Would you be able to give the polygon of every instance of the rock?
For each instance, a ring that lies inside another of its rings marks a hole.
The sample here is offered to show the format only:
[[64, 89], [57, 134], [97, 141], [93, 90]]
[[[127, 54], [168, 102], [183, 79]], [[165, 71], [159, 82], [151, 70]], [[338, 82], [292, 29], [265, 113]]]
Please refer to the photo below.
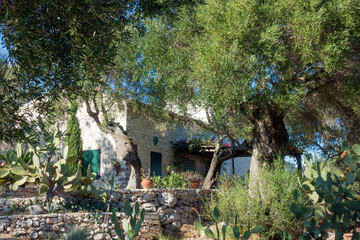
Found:
[[4, 226], [4, 228], [10, 227], [11, 223], [12, 222], [8, 219], [4, 219], [1, 221]]
[[192, 213], [193, 212], [193, 208], [189, 207], [186, 206], [184, 209], [185, 212], [188, 213]]
[[35, 206], [29, 206], [28, 209], [29, 210], [31, 215], [38, 215], [43, 213], [44, 211], [42, 207], [38, 205], [33, 205]]
[[140, 238], [141, 236], [141, 239], [157, 239], [158, 235], [154, 233], [150, 232], [145, 232], [147, 233], [141, 234]]
[[147, 212], [156, 212], [157, 202], [155, 201], [154, 201], [147, 203], [143, 203], [142, 206]]
[[177, 232], [180, 231], [181, 225], [182, 224], [178, 221], [176, 221], [171, 223], [166, 225], [165, 224], [165, 228], [166, 228], [173, 232]]
[[154, 192], [150, 192], [144, 195], [143, 199], [145, 202], [149, 202], [153, 200], [154, 198], [155, 200], [156, 194]]
[[8, 213], [10, 210], [10, 208], [6, 206], [4, 206], [3, 209], [4, 213]]
[[187, 219], [183, 218], [180, 219], [181, 224], [190, 224], [190, 223]]
[[184, 213], [184, 210], [183, 209], [179, 207], [175, 207], [176, 214], [177, 213]]
[[37, 232], [33, 231], [34, 232], [29, 233], [28, 237], [31, 239], [37, 239], [39, 236]]
[[34, 222], [30, 219], [25, 220], [27, 221], [23, 221], [21, 225], [23, 226], [21, 227], [27, 228], [32, 227], [33, 223]]
[[163, 206], [157, 209], [159, 210], [157, 212], [161, 214], [175, 213], [175, 210], [167, 207], [168, 206]]
[[47, 236], [47, 232], [46, 232], [42, 230], [38, 232], [39, 237], [42, 238], [46, 238]]
[[12, 235], [15, 237], [21, 236], [26, 234], [28, 232], [23, 228], [19, 228], [14, 230]]
[[62, 194], [62, 195], [55, 197], [54, 200], [58, 202], [58, 204], [62, 205], [63, 206], [71, 206], [76, 205], [80, 202], [79, 201], [76, 197], [72, 196], [69, 194]]
[[104, 238], [103, 233], [99, 233], [95, 235], [93, 239], [96, 240], [100, 240]]
[[180, 215], [176, 213], [173, 213], [169, 214], [165, 221], [161, 223], [164, 225], [171, 223], [175, 221], [179, 221], [180, 219]]
[[57, 218], [55, 217], [51, 217], [53, 218], [48, 218], [46, 221], [47, 224], [54, 224], [58, 222]]
[[174, 194], [166, 192], [163, 192], [159, 198], [159, 203], [164, 202], [164, 204], [172, 208], [173, 207], [176, 205], [177, 201], [177, 199], [174, 195]]
[[0, 233], [3, 232], [4, 232], [5, 228], [5, 227], [2, 223], [0, 226]]

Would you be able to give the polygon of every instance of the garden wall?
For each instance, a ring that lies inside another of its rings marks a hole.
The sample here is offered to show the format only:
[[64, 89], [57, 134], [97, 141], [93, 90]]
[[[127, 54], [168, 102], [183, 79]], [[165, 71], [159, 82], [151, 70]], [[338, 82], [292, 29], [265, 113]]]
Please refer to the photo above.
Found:
[[[4, 233], [10, 233], [15, 237], [26, 236], [31, 239], [48, 239], [61, 238], [64, 234], [69, 232], [74, 226], [84, 228], [91, 229], [90, 233], [94, 240], [106, 239], [110, 239], [107, 233], [108, 229], [111, 229], [114, 237], [116, 235], [114, 226], [111, 222], [109, 214], [104, 214], [96, 223], [90, 213], [66, 213], [64, 214], [53, 214], [31, 215], [0, 216], [0, 236]], [[161, 229], [158, 215], [153, 213], [146, 213], [138, 239], [152, 239], [158, 235]], [[118, 213], [117, 218], [119, 222], [127, 215], [122, 213]]]
[[[132, 203], [136, 201], [146, 210], [147, 216], [151, 216], [147, 224], [149, 228], [158, 231], [157, 234], [159, 234], [161, 228], [164, 233], [177, 232], [183, 224], [192, 224], [195, 219], [198, 219], [198, 213], [201, 213], [203, 204], [206, 197], [210, 195], [211, 190], [193, 189], [137, 189], [135, 190], [117, 190], [112, 192], [108, 191], [103, 191], [107, 196], [112, 208], [115, 208], [117, 212], [123, 212], [123, 202], [127, 199]], [[85, 198], [69, 193], [54, 199], [60, 204], [66, 206], [83, 206], [88, 204], [93, 206], [102, 201], [89, 197]], [[0, 198], [0, 212], [5, 210], [7, 211], [11, 208], [11, 204], [15, 203], [19, 206], [28, 206], [34, 203], [36, 198]], [[91, 215], [86, 215], [89, 217], [79, 217], [79, 222], [82, 219], [90, 219], [87, 221], [91, 222]], [[37, 197], [36, 201], [40, 204], [44, 201], [44, 197]], [[5, 225], [0, 222], [0, 235], [2, 230], [8, 230], [7, 227], [1, 228]], [[4, 217], [1, 218], [6, 220], [7, 226], [9, 218], [17, 216]], [[57, 217], [54, 217], [54, 224], [59, 221]], [[20, 232], [29, 235], [28, 230]], [[25, 225], [21, 221], [15, 225]], [[75, 219], [79, 216], [80, 213], [75, 213]], [[65, 232], [69, 229], [65, 227]], [[45, 231], [40, 229], [36, 231]], [[18, 217], [16, 221], [20, 221]], [[13, 229], [9, 229], [13, 233]], [[10, 224], [16, 224], [12, 222]]]

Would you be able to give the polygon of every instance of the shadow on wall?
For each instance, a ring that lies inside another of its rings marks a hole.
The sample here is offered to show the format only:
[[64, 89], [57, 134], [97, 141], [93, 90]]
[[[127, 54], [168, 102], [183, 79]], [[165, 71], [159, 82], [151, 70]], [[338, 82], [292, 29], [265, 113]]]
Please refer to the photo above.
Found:
[[[107, 179], [111, 179], [113, 173], [114, 173], [116, 182], [116, 185], [119, 186], [125, 187], [126, 186], [130, 176], [130, 170], [131, 172], [130, 166], [129, 164], [121, 159], [119, 159], [118, 155], [116, 152], [114, 143], [107, 137], [103, 137], [101, 141], [101, 147], [100, 170], [100, 178], [106, 181]], [[120, 170], [117, 176], [114, 166], [115, 163], [120, 163]]]

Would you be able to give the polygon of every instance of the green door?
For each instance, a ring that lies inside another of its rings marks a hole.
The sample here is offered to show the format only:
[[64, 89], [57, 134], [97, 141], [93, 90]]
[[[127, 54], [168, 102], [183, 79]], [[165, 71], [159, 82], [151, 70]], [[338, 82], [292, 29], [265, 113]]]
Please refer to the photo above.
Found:
[[97, 150], [88, 150], [84, 151], [84, 157], [85, 165], [83, 169], [83, 174], [86, 175], [86, 172], [88, 168], [89, 164], [91, 164], [91, 172], [93, 172], [97, 174], [97, 178], [100, 178], [100, 156], [101, 152], [100, 149], [95, 149]]
[[151, 172], [151, 176], [155, 176], [154, 175], [158, 176], [162, 176], [162, 154], [157, 152], [151, 152], [151, 169], [150, 167]]

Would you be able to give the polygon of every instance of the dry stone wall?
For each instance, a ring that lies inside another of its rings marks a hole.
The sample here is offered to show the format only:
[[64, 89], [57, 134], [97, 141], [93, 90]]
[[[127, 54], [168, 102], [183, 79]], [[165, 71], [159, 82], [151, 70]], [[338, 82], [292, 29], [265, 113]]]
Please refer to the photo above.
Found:
[[[0, 235], [6, 233], [10, 233], [15, 237], [27, 237], [30, 239], [60, 239], [65, 234], [75, 227], [89, 229], [90, 234], [95, 240], [106, 239], [111, 239], [107, 233], [109, 228], [112, 232], [113, 236], [115, 236], [115, 228], [113, 223], [111, 222], [109, 214], [102, 214], [96, 223], [90, 213], [67, 213], [65, 214], [53, 214], [31, 215], [0, 216]], [[159, 235], [161, 229], [158, 215], [153, 213], [147, 213], [144, 218], [144, 220], [138, 239], [152, 239]], [[117, 213], [117, 220], [119, 222], [127, 216], [122, 213]]]
[[[112, 192], [108, 191], [102, 192], [108, 196], [108, 201], [111, 205], [111, 208], [115, 208], [117, 212], [124, 212], [123, 203], [127, 199], [133, 204], [136, 200], [146, 211], [147, 221], [143, 228], [144, 229], [143, 239], [152, 239], [154, 234], [158, 235], [161, 231], [165, 233], [172, 233], [180, 230], [182, 224], [192, 224], [195, 219], [198, 219], [198, 215], [202, 210], [203, 203], [213, 190], [191, 189], [150, 189], [148, 190], [140, 189], [134, 190], [117, 190]], [[7, 216], [0, 216], [0, 234], [9, 232], [16, 236], [26, 235], [30, 238], [40, 237], [49, 232], [54, 231], [60, 234], [68, 231], [73, 226], [86, 226], [91, 228], [93, 236], [104, 237], [103, 232], [93, 225], [94, 219], [91, 215], [81, 215], [82, 213], [71, 213], [63, 215], [59, 214], [45, 215]], [[25, 208], [35, 214], [40, 213], [30, 206], [36, 202], [39, 204], [43, 203], [45, 197], [34, 197], [32, 198], [0, 198], [0, 212], [9, 211], [13, 204]], [[59, 196], [56, 200], [58, 204], [67, 205], [81, 205], [99, 200], [90, 197], [86, 198], [76, 196], [69, 194]], [[64, 224], [66, 221], [75, 222], [75, 224]], [[27, 223], [33, 223], [37, 221], [36, 226]], [[149, 235], [144, 235], [146, 230]], [[81, 219], [85, 219], [83, 223]]]

